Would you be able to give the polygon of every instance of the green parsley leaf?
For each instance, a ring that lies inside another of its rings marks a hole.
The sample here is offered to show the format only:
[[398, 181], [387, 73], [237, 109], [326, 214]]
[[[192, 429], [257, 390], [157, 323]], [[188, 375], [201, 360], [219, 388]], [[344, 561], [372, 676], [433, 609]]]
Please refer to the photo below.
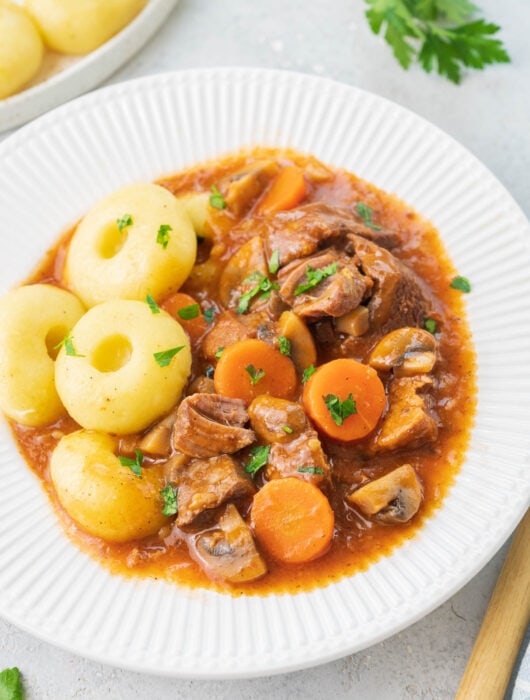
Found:
[[250, 451], [251, 459], [245, 467], [245, 471], [250, 474], [254, 478], [258, 471], [267, 464], [270, 450], [270, 445], [265, 445], [263, 446], [259, 446], [253, 447]]
[[304, 370], [302, 378], [302, 383], [306, 383], [311, 376], [316, 372], [316, 367], [312, 364], [305, 368]]
[[439, 74], [458, 84], [462, 77], [462, 67], [481, 70], [491, 63], [510, 63], [510, 58], [501, 41], [491, 37], [500, 30], [499, 26], [480, 19], [471, 20], [478, 8], [468, 0], [365, 0], [369, 7], [365, 15], [374, 34], [382, 34], [392, 49], [395, 57], [403, 68], [408, 69], [413, 61], [417, 60], [426, 72], [430, 72], [434, 67]]
[[160, 312], [160, 308], [150, 293], [148, 293], [145, 300], [153, 314], [159, 314]]
[[363, 220], [364, 224], [368, 227], [374, 230], [381, 230], [381, 226], [374, 224], [372, 220], [373, 212], [369, 206], [362, 202], [358, 202], [356, 207], [357, 211]]
[[275, 274], [278, 272], [280, 265], [279, 250], [275, 249], [270, 257], [269, 262], [268, 269], [271, 274]]
[[464, 293], [471, 293], [471, 284], [469, 280], [465, 277], [460, 276], [456, 276], [451, 282], [450, 287], [460, 291]]
[[292, 434], [293, 433], [293, 429], [288, 425], [283, 425], [282, 428], [283, 431], [288, 434]]
[[162, 224], [159, 228], [157, 234], [156, 242], [161, 245], [164, 250], [166, 249], [170, 239], [169, 232], [173, 230], [171, 226], [167, 224]]
[[12, 667], [4, 670], [0, 672], [0, 700], [23, 700], [23, 690], [19, 670], [17, 667]]
[[73, 343], [73, 339], [70, 331], [53, 349], [60, 349], [64, 344], [66, 354], [67, 356], [78, 357], [85, 357], [85, 355], [79, 354], [75, 349]]
[[343, 402], [336, 395], [330, 394], [322, 397], [333, 420], [337, 425], [341, 426], [346, 418], [357, 413], [356, 404], [351, 392]]
[[154, 358], [161, 368], [168, 366], [175, 355], [179, 353], [185, 346], [179, 346], [163, 351], [157, 352], [153, 354]]
[[225, 346], [220, 346], [216, 352], [215, 355], [216, 359], [220, 359], [220, 358], [222, 355], [225, 348], [223, 347]]
[[237, 312], [241, 314], [246, 312], [248, 309], [252, 299], [259, 294], [259, 299], [267, 299], [270, 297], [271, 291], [279, 289], [278, 283], [272, 282], [264, 275], [260, 275], [259, 272], [255, 272], [245, 279], [244, 282], [257, 281], [257, 284], [248, 291], [240, 296], [237, 308]]
[[180, 318], [184, 320], [190, 320], [198, 317], [200, 312], [200, 308], [198, 303], [194, 303], [186, 307], [184, 307], [178, 310], [177, 313]]
[[203, 316], [208, 324], [211, 324], [213, 321], [215, 313], [215, 308], [213, 307], [209, 307], [203, 311]]
[[211, 206], [217, 209], [222, 210], [226, 208], [226, 202], [223, 196], [215, 185], [212, 185], [211, 188], [212, 194], [209, 199], [209, 202]]
[[279, 349], [281, 354], [288, 356], [290, 356], [291, 352], [291, 341], [286, 337], [282, 336], [278, 336]]
[[117, 456], [122, 466], [125, 466], [131, 469], [131, 470], [137, 477], [142, 478], [142, 473], [141, 469], [144, 457], [141, 451], [136, 448], [135, 451], [135, 459], [128, 458], [123, 456]]
[[256, 385], [265, 375], [264, 369], [257, 369], [251, 364], [245, 368], [247, 372], [250, 376], [250, 381], [252, 385]]
[[297, 469], [298, 472], [302, 473], [306, 473], [322, 475], [324, 474], [324, 470], [322, 468], [306, 466], [302, 466]]
[[125, 214], [120, 218], [116, 220], [116, 223], [119, 231], [122, 232], [124, 228], [129, 227], [133, 225], [133, 220], [130, 214]]
[[437, 329], [437, 321], [431, 318], [424, 318], [424, 326], [427, 331], [434, 335], [436, 333]]
[[164, 505], [162, 509], [162, 514], [166, 516], [174, 515], [178, 513], [178, 489], [169, 484], [163, 489], [159, 491], [164, 501]]
[[320, 269], [314, 269], [309, 265], [307, 265], [306, 272], [307, 283], [298, 285], [294, 292], [294, 296], [297, 296], [317, 286], [321, 281], [337, 272], [337, 263], [335, 262]]

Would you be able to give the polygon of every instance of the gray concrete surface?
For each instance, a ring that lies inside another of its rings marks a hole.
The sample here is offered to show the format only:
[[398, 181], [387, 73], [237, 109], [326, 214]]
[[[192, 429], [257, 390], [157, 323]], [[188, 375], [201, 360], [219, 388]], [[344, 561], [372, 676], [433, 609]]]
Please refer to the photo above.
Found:
[[[458, 139], [491, 169], [530, 217], [530, 56], [527, 30], [530, 25], [530, 4], [525, 0], [498, 3], [493, 0], [477, 0], [487, 17], [503, 26], [503, 37], [514, 61], [511, 65], [490, 68], [483, 73], [468, 74], [460, 87], [414, 68], [407, 74], [398, 67], [385, 44], [371, 34], [363, 16], [363, 2], [352, 0], [269, 0], [212, 2], [207, 0], [182, 0], [160, 33], [108, 83], [170, 69], [218, 65], [242, 65], [289, 69], [326, 76], [372, 90], [419, 113]], [[84, 660], [39, 641], [0, 620], [0, 668], [16, 665], [21, 669], [29, 700], [90, 700], [181, 699], [238, 700], [346, 698], [365, 700], [443, 700], [453, 698], [505, 554], [506, 547], [452, 599], [405, 631], [361, 653], [309, 670], [261, 679], [224, 682], [178, 681], [118, 670]]]

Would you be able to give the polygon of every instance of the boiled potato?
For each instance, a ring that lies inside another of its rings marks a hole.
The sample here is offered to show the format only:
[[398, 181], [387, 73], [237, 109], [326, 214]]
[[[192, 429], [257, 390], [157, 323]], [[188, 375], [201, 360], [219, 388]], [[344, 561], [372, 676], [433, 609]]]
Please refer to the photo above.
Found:
[[122, 465], [116, 455], [116, 440], [105, 434], [81, 430], [62, 437], [52, 455], [50, 465], [51, 478], [60, 502], [70, 517], [89, 533], [110, 541], [120, 542], [155, 534], [168, 519], [162, 515], [163, 502], [159, 491], [165, 487], [162, 464], [142, 468], [141, 478], [137, 476], [127, 467]]
[[59, 52], [71, 54], [85, 54], [97, 48], [128, 24], [144, 7], [146, 0], [25, 0], [26, 6], [38, 25], [48, 47]]
[[71, 293], [50, 285], [36, 284], [21, 287], [10, 292], [0, 300], [0, 409], [8, 416], [17, 422], [29, 426], [38, 426], [52, 423], [65, 413], [54, 382], [56, 347], [68, 334], [70, 330], [86, 311], [80, 301]]
[[157, 300], [179, 289], [192, 269], [196, 254], [196, 234], [182, 204], [164, 188], [150, 183], [125, 187], [100, 201], [80, 223], [74, 235], [67, 255], [64, 274], [67, 284], [89, 307], [110, 299], [145, 299], [148, 292]]
[[[72, 329], [71, 336], [76, 355], [68, 355], [63, 347], [56, 360], [55, 375], [57, 390], [69, 414], [84, 428], [119, 434], [125, 434], [141, 431], [158, 418], [168, 412], [178, 401], [191, 369], [191, 355], [188, 337], [178, 322], [163, 310], [154, 315], [145, 301], [116, 300], [101, 304], [89, 310]], [[153, 354], [183, 347], [168, 361], [167, 366], [161, 366]]]
[[38, 71], [42, 63], [44, 47], [41, 36], [29, 15], [17, 6], [5, 0], [0, 0], [0, 99], [7, 97], [22, 88]]

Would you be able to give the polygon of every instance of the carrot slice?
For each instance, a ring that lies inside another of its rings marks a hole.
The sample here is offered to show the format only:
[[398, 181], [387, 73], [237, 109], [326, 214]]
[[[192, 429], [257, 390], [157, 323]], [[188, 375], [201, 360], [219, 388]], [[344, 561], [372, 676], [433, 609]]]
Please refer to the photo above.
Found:
[[215, 369], [214, 382], [216, 392], [222, 395], [233, 398], [240, 398], [249, 403], [257, 396], [264, 394], [287, 399], [292, 398], [297, 386], [297, 379], [294, 364], [288, 357], [263, 341], [255, 339], [246, 339], [224, 349]]
[[209, 327], [199, 307], [197, 312], [198, 302], [191, 296], [181, 292], [177, 292], [166, 298], [161, 304], [161, 307], [180, 323], [189, 336], [192, 344], [195, 344], [204, 334]]
[[[376, 426], [386, 405], [386, 397], [384, 387], [376, 371], [371, 367], [350, 359], [337, 359], [320, 366], [307, 382], [303, 394], [303, 403], [306, 411], [321, 430], [329, 436], [338, 440], [351, 441], [359, 439], [369, 434]], [[330, 396], [337, 397], [342, 404], [350, 395], [355, 403], [355, 412], [342, 419], [333, 411], [329, 409]]]
[[302, 171], [298, 166], [292, 165], [284, 168], [274, 180], [257, 206], [256, 213], [260, 215], [266, 215], [293, 208], [299, 204], [305, 197], [307, 191], [306, 182]]
[[292, 477], [270, 480], [254, 497], [251, 513], [251, 518], [255, 534], [262, 547], [275, 558], [288, 563], [301, 563], [311, 561], [325, 554], [331, 543], [334, 531], [334, 514], [327, 498], [317, 487], [307, 482]]

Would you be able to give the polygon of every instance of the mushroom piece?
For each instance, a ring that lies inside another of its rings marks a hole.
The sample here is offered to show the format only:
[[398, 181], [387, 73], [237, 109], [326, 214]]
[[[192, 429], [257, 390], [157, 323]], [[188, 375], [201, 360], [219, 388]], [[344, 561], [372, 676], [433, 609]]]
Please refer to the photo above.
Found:
[[191, 554], [210, 577], [231, 583], [242, 583], [256, 579], [267, 573], [267, 566], [257, 549], [250, 529], [233, 504], [227, 504], [215, 527], [205, 532], [187, 537], [188, 544]]
[[226, 206], [237, 216], [241, 216], [252, 204], [263, 191], [272, 179], [277, 173], [279, 168], [277, 163], [272, 160], [262, 160], [253, 163], [230, 177], [225, 197]]
[[381, 339], [372, 351], [369, 358], [369, 364], [378, 371], [393, 371], [395, 376], [401, 377], [406, 376], [411, 376], [421, 373], [429, 373], [433, 368], [436, 361], [436, 349], [437, 345], [435, 337], [428, 331], [413, 327], [403, 327], [390, 332]]
[[335, 320], [335, 327], [338, 332], [357, 337], [364, 335], [369, 329], [369, 311], [367, 307], [361, 305], [354, 309], [354, 310]]
[[139, 449], [144, 453], [158, 457], [168, 457], [171, 451], [171, 436], [177, 413], [177, 407], [170, 413], [157, 423], [143, 436], [138, 445]]
[[389, 524], [408, 522], [417, 512], [420, 506], [422, 498], [422, 487], [414, 469], [410, 464], [405, 464], [382, 477], [362, 486], [347, 497], [348, 501], [355, 506], [365, 515], [374, 517], [379, 521]]

